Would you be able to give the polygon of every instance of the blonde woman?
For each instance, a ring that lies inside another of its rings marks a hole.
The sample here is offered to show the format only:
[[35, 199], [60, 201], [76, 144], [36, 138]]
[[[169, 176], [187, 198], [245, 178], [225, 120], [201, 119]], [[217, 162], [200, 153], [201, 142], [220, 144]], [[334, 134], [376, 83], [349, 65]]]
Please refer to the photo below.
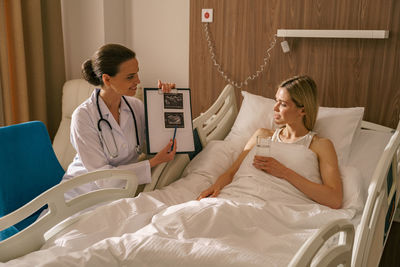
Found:
[[315, 160], [319, 174], [320, 178], [310, 177], [305, 177], [293, 170], [287, 167], [279, 161], [272, 157], [254, 156], [253, 162], [253, 166], [257, 169], [272, 175], [277, 179], [281, 179], [285, 180], [295, 187], [309, 198], [320, 204], [336, 209], [341, 208], [343, 196], [342, 183], [339, 171], [337, 156], [332, 142], [328, 139], [320, 137], [312, 130], [316, 120], [318, 110], [317, 91], [315, 82], [309, 76], [296, 76], [281, 83], [278, 88], [276, 94], [276, 103], [274, 107], [274, 122], [281, 127], [274, 131], [269, 129], [258, 129], [253, 135], [247, 143], [243, 151], [229, 169], [217, 179], [215, 183], [199, 195], [198, 200], [207, 197], [216, 197], [225, 186], [231, 183], [235, 174], [240, 167], [243, 161], [255, 145], [257, 136], [271, 137], [274, 142], [286, 143], [304, 146], [310, 150], [316, 155], [315, 159], [311, 156], [311, 160]]

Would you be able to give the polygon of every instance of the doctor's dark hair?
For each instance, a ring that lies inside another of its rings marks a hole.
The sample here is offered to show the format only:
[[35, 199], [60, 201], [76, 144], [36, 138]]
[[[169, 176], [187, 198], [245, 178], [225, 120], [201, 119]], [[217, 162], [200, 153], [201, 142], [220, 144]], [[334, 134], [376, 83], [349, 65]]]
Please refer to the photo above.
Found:
[[102, 74], [107, 74], [112, 77], [118, 73], [120, 64], [135, 57], [135, 53], [130, 49], [118, 44], [106, 44], [98, 49], [95, 53], [92, 58], [85, 61], [82, 65], [82, 74], [83, 78], [91, 84], [97, 86], [103, 86]]
[[303, 122], [306, 128], [311, 131], [314, 128], [317, 116], [319, 105], [318, 106], [317, 88], [316, 84], [312, 78], [304, 75], [305, 76], [296, 76], [282, 82], [279, 87], [286, 88], [296, 106], [300, 108], [304, 108], [305, 115], [303, 118]]

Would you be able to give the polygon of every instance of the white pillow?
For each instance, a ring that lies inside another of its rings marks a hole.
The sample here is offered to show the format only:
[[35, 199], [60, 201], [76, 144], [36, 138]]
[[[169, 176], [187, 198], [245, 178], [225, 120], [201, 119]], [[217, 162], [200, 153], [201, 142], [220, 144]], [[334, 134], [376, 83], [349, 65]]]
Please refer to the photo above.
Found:
[[357, 169], [353, 167], [349, 166], [345, 166], [340, 168], [341, 177], [343, 186], [343, 198], [342, 209], [354, 209], [357, 211], [362, 211], [365, 201], [365, 194], [363, 188], [363, 181], [361, 172]]
[[275, 104], [275, 100], [252, 94], [245, 91], [241, 91], [243, 98], [242, 104], [240, 110], [230, 132], [225, 139], [239, 143], [243, 147], [257, 129], [261, 128], [274, 129], [273, 108]]
[[182, 177], [184, 177], [190, 174], [195, 173], [207, 177], [211, 184], [215, 182], [217, 178], [229, 168], [240, 154], [241, 150], [235, 149], [235, 144], [229, 141], [219, 140], [211, 140], [207, 145], [186, 167], [183, 172]]
[[317, 132], [319, 136], [329, 138], [333, 143], [338, 156], [339, 164], [345, 164], [347, 163], [353, 141], [361, 129], [361, 123], [364, 112], [364, 107], [344, 108], [338, 108], [320, 107], [319, 110], [316, 123], [313, 131]]
[[[359, 130], [363, 116], [364, 111], [364, 107], [346, 108], [336, 108], [320, 107], [315, 126], [313, 130], [318, 133], [319, 136], [328, 138], [333, 142], [338, 156], [339, 162], [342, 165], [347, 163], [348, 158], [353, 140]], [[259, 128], [275, 129], [277, 127], [273, 121], [273, 108], [275, 100], [252, 94], [242, 90], [243, 101], [239, 112], [231, 131], [225, 139], [226, 140], [233, 141], [239, 144], [243, 147], [255, 131]]]

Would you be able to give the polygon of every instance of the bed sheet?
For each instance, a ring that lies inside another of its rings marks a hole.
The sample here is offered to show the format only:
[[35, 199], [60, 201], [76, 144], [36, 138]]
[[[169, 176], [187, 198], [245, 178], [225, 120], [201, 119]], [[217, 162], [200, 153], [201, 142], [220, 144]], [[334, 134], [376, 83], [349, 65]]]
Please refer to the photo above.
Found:
[[[356, 219], [361, 211], [359, 205], [350, 205], [347, 209], [334, 210], [315, 203], [304, 196], [297, 189], [284, 186], [279, 179], [269, 177], [251, 178], [257, 170], [249, 168], [241, 168], [234, 182], [223, 191], [220, 198], [210, 198], [199, 201], [194, 200], [200, 192], [213, 183], [218, 176], [233, 162], [239, 152], [228, 141], [212, 141], [188, 166], [184, 172], [184, 177], [164, 189], [140, 194], [137, 198], [119, 200], [83, 215], [81, 219], [52, 238], [44, 245], [43, 249], [7, 263], [7, 266], [118, 266], [124, 265], [151, 266], [286, 266], [292, 257], [307, 238], [324, 224], [339, 218]], [[255, 188], [267, 190], [253, 195], [247, 193]], [[349, 171], [346, 175], [354, 176], [358, 173]], [[265, 180], [270, 180], [274, 183], [264, 184]], [[283, 193], [279, 194], [277, 188], [281, 188]], [[252, 157], [252, 151], [248, 156], [247, 160]], [[254, 188], [246, 188], [250, 184]], [[250, 181], [257, 181], [253, 185]]]

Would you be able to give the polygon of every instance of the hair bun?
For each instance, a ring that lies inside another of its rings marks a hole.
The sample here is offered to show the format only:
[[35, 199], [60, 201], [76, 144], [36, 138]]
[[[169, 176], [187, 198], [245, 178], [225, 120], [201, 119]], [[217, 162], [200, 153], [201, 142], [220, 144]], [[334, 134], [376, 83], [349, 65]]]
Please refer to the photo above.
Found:
[[101, 84], [101, 81], [94, 71], [93, 68], [92, 61], [91, 59], [87, 59], [82, 65], [82, 77], [88, 82], [93, 85], [98, 86]]

